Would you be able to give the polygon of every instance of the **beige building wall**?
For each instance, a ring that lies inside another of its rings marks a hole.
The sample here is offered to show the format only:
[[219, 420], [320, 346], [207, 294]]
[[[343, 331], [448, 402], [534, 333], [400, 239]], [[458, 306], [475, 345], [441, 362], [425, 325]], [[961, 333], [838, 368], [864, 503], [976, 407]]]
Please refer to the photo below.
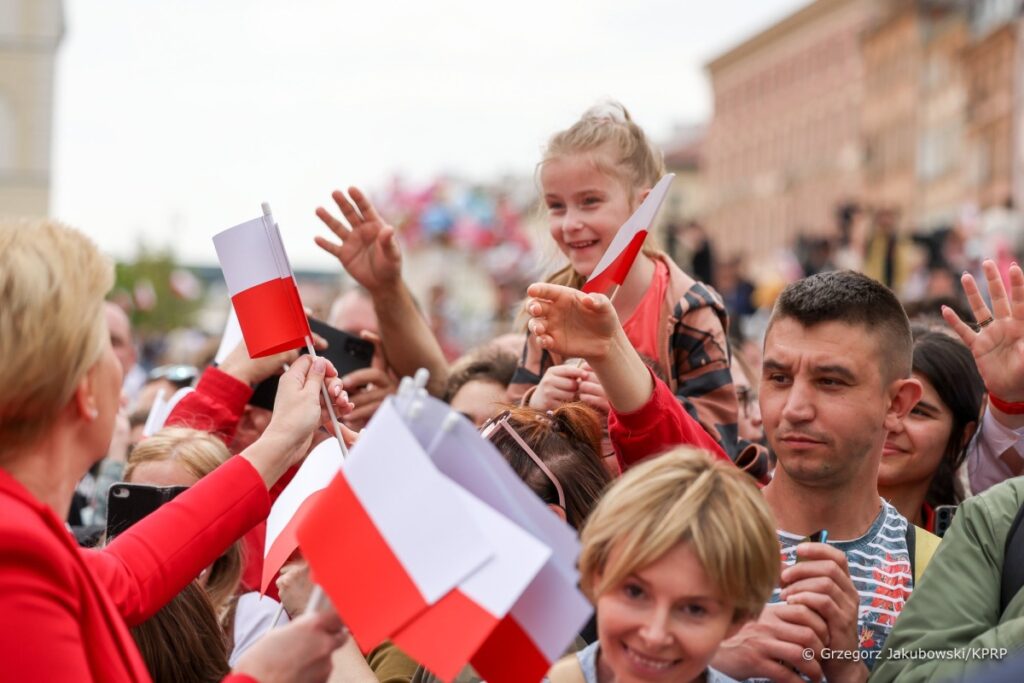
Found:
[[963, 57], [969, 38], [968, 26], [962, 13], [955, 8], [951, 11], [931, 16], [925, 31], [927, 37], [922, 68], [922, 104], [919, 118], [921, 129], [918, 141], [917, 170], [921, 185], [912, 216], [915, 224], [925, 228], [951, 225], [956, 221], [963, 205], [966, 180], [966, 110], [968, 83]]
[[964, 55], [965, 67], [968, 73], [969, 91], [967, 110], [967, 137], [970, 198], [982, 208], [1000, 205], [1013, 195], [1013, 129], [1015, 81], [1018, 75], [1017, 54], [1017, 22], [1008, 22], [976, 35]]
[[864, 87], [864, 69], [859, 38], [877, 14], [880, 3], [875, 0], [817, 0], [708, 63], [714, 102], [714, 113], [705, 148], [707, 187], [706, 223], [722, 256], [741, 253], [770, 258], [773, 248], [789, 244], [797, 233], [832, 233], [836, 203], [860, 196], [863, 184], [860, 121]]
[[954, 5], [931, 5], [913, 0], [893, 0], [874, 25], [862, 35], [862, 49], [866, 75], [862, 120], [864, 152], [864, 202], [870, 206], [886, 206], [900, 210], [902, 227], [932, 227], [952, 224], [965, 198], [965, 153], [967, 80], [962, 58], [968, 42], [967, 16]]
[[915, 1], [897, 1], [888, 6], [885, 14], [863, 34], [861, 46], [865, 72], [861, 122], [864, 154], [862, 200], [872, 206], [884, 205], [896, 208], [905, 216], [916, 201], [916, 150], [920, 94], [919, 76], [923, 59], [922, 28]]
[[46, 215], [49, 210], [54, 71], [56, 53], [64, 31], [63, 7], [60, 0], [0, 0], [0, 214], [17, 215]]

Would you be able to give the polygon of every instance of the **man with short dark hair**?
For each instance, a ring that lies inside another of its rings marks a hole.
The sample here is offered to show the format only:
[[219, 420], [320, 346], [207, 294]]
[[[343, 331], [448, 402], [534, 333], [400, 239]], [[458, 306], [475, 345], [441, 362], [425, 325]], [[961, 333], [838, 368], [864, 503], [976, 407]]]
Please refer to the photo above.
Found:
[[[860, 274], [846, 271], [817, 274], [786, 287], [776, 304], [765, 339], [760, 404], [766, 436], [778, 459], [778, 468], [763, 492], [774, 513], [786, 564], [779, 586], [760, 618], [723, 643], [711, 666], [736, 679], [765, 677], [779, 682], [828, 679], [831, 683], [866, 680], [873, 661], [913, 587], [908, 521], [878, 495], [877, 474], [886, 436], [909, 413], [922, 394], [922, 384], [910, 377], [912, 352], [909, 322], [899, 302], [886, 287]], [[542, 347], [588, 359], [605, 387], [613, 409], [635, 421], [641, 414], [665, 424], [690, 418], [675, 404], [657, 404], [657, 383], [628, 344], [608, 298], [550, 284], [530, 286], [529, 327]], [[936, 538], [918, 528], [914, 534], [919, 545]], [[827, 531], [828, 543], [803, 541], [820, 531]], [[673, 435], [686, 441], [685, 424]], [[657, 416], [657, 412], [678, 411], [674, 416]]]
[[[814, 680], [824, 674], [830, 682], [864, 679], [913, 587], [906, 519], [877, 494], [877, 474], [886, 434], [906, 416], [921, 396], [922, 386], [910, 376], [912, 351], [909, 321], [893, 293], [868, 277], [847, 270], [810, 276], [787, 287], [777, 300], [766, 335], [760, 394], [762, 417], [769, 442], [778, 459], [778, 466], [764, 493], [776, 517], [786, 566], [781, 583], [761, 618], [724, 643], [712, 666], [735, 678], [769, 677], [776, 681], [799, 680], [798, 671]], [[829, 543], [804, 543], [806, 537], [826, 529]]]

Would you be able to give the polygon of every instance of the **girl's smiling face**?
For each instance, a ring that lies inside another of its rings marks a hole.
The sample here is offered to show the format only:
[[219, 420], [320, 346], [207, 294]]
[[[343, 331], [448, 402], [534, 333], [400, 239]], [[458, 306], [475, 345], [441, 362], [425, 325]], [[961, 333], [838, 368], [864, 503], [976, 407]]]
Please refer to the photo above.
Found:
[[583, 277], [589, 277], [622, 224], [627, 220], [639, 202], [639, 192], [630, 191], [623, 181], [615, 177], [605, 169], [614, 168], [614, 159], [608, 150], [599, 149], [589, 153], [577, 153], [548, 159], [542, 166], [540, 177], [543, 196], [549, 219], [549, 227], [552, 237], [575, 271]]
[[599, 680], [613, 680], [619, 683], [659, 681], [685, 682], [696, 680], [704, 673], [722, 641], [735, 633], [742, 624], [734, 621], [735, 607], [714, 585], [689, 543], [679, 543], [653, 563], [633, 573], [601, 594], [596, 601], [600, 647], [598, 664]]
[[935, 474], [946, 452], [953, 428], [953, 415], [933, 386], [922, 374], [914, 372], [913, 377], [919, 380], [924, 388], [922, 398], [902, 422], [898, 428], [887, 435], [879, 470], [878, 482], [883, 486], [913, 485], [931, 479]]

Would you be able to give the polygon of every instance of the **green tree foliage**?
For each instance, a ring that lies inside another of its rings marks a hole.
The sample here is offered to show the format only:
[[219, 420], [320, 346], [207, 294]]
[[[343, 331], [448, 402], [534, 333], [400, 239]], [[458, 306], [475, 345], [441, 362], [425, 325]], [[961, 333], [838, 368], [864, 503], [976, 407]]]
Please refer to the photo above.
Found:
[[133, 326], [137, 331], [145, 334], [164, 333], [179, 327], [189, 327], [194, 324], [196, 314], [203, 306], [203, 294], [190, 298], [184, 296], [172, 286], [172, 277], [176, 271], [188, 271], [178, 264], [171, 250], [165, 249], [152, 251], [141, 245], [133, 262], [117, 262], [115, 288], [110, 298], [129, 310]]

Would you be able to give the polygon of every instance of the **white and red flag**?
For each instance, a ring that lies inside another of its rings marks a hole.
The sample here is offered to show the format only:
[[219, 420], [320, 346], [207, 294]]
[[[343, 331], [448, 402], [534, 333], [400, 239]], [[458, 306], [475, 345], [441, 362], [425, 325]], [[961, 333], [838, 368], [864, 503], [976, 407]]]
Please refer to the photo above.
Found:
[[[463, 489], [458, 488], [470, 513], [496, 548], [495, 556], [463, 581], [452, 591], [392, 637], [393, 642], [403, 651], [443, 680], [453, 680], [499, 625], [551, 556], [549, 548], [508, 519]], [[508, 650], [507, 654], [514, 656], [515, 650]]]
[[336, 610], [365, 652], [389, 638], [442, 598], [495, 555], [494, 547], [469, 511], [459, 487], [437, 470], [405, 425], [391, 397], [381, 405], [355, 445], [340, 472], [322, 492], [298, 525], [299, 545], [310, 566], [313, 580], [327, 593]]
[[249, 354], [253, 359], [305, 346], [305, 338], [311, 334], [278, 227], [266, 206], [264, 215], [228, 229], [214, 236], [213, 241]]
[[[575, 532], [549, 509], [510, 468], [502, 455], [464, 418], [438, 430], [438, 424], [444, 424], [452, 409], [434, 398], [422, 398], [408, 426], [440, 471], [506, 520], [515, 532], [550, 550], [541, 568], [532, 562], [530, 555], [522, 550], [498, 555], [394, 638], [397, 645], [414, 657], [425, 656], [430, 661], [419, 661], [443, 678], [452, 671], [457, 660], [468, 655], [477, 672], [490, 683], [539, 682], [557, 659], [562, 656], [593, 612], [590, 603], [577, 588], [576, 559], [580, 548]], [[451, 617], [458, 605], [467, 616], [462, 623]], [[503, 540], [499, 548], [515, 548], [511, 541]], [[423, 656], [427, 644], [433, 645], [433, 651]]]
[[642, 203], [618, 231], [581, 291], [588, 293], [608, 291], [613, 285], [622, 285], [641, 249], [674, 178], [674, 174], [667, 174], [661, 178]]
[[297, 530], [301, 520], [340, 469], [344, 459], [339, 443], [335, 438], [328, 438], [310, 452], [295, 475], [274, 503], [267, 520], [264, 554], [260, 591], [265, 594], [270, 583], [298, 546]]

